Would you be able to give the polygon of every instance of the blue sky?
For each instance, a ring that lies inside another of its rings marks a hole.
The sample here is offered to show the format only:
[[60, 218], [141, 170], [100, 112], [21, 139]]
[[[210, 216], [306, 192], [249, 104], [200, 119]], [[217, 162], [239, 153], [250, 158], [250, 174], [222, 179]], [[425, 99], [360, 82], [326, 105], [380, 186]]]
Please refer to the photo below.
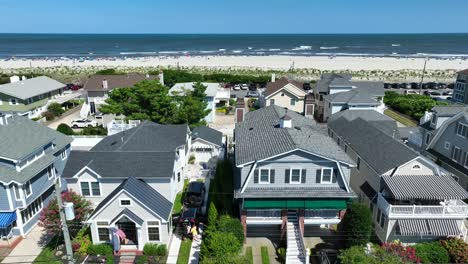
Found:
[[7, 33], [433, 33], [468, 32], [468, 23], [465, 15], [468, 8], [467, 0], [313, 0], [156, 0], [4, 0], [0, 0], [1, 11], [0, 20], [0, 32]]

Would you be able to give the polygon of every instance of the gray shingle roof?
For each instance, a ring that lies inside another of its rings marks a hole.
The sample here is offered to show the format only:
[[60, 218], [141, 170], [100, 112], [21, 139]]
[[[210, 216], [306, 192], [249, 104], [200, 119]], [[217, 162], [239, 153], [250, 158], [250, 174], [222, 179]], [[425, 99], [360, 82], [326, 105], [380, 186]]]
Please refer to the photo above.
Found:
[[461, 112], [468, 110], [468, 106], [464, 105], [449, 105], [447, 106], [436, 106], [431, 109], [432, 111], [437, 113], [438, 116], [453, 116]]
[[89, 91], [101, 91], [105, 89], [102, 86], [103, 80], [107, 80], [108, 86], [108, 90], [111, 90], [115, 88], [130, 87], [144, 80], [151, 80], [158, 79], [158, 76], [152, 75], [148, 77], [144, 74], [130, 73], [131, 74], [119, 75], [94, 75], [89, 78], [86, 82], [84, 86], [84, 90]]
[[437, 175], [395, 175], [393, 176], [383, 176], [382, 179], [387, 191], [389, 191], [391, 196], [399, 200], [419, 199], [432, 200], [455, 199], [468, 199], [468, 192], [463, 189], [451, 176]]
[[57, 81], [46, 76], [37, 77], [16, 82], [0, 85], [0, 93], [24, 100], [35, 96], [57, 90], [65, 87], [65, 85]]
[[64, 178], [72, 177], [85, 166], [90, 168], [103, 177], [116, 178], [125, 178], [131, 176], [139, 178], [166, 177], [171, 177], [172, 175], [176, 152], [176, 148], [185, 145], [188, 129], [187, 125], [161, 125], [149, 121], [145, 121], [138, 126], [129, 130], [112, 135], [105, 138], [89, 151], [72, 151], [69, 158], [63, 174]]
[[162, 218], [167, 221], [172, 212], [172, 206], [173, 204], [162, 195], [142, 180], [139, 180], [134, 177], [130, 177], [124, 181], [110, 194], [99, 204], [89, 218], [95, 217], [102, 208], [103, 208], [111, 201], [122, 191], [124, 191], [136, 198], [136, 199]]
[[349, 91], [336, 93], [325, 96], [326, 100], [335, 103], [361, 104], [369, 104], [378, 105], [379, 103], [376, 99], [376, 97], [384, 96], [384, 90], [382, 82], [363, 82], [365, 81], [355, 82], [351, 82], [349, 84], [357, 87]]
[[212, 128], [205, 126], [201, 126], [194, 128], [192, 132], [192, 139], [196, 139], [199, 138], [212, 143], [221, 147], [222, 145], [222, 140], [223, 134], [220, 132]]
[[347, 192], [346, 189], [338, 187], [275, 187], [271, 187], [247, 187], [243, 193], [237, 192], [236, 194], [236, 198], [299, 198], [297, 197], [304, 198], [355, 198], [356, 196], [354, 192]]
[[278, 106], [273, 105], [246, 114], [244, 122], [236, 124], [235, 133], [236, 147], [235, 145], [236, 164], [239, 165], [267, 158], [297, 149], [315, 153], [326, 158], [336, 160], [350, 164], [355, 164], [348, 156], [332, 139], [328, 137], [325, 126], [317, 125], [313, 119], [307, 118], [293, 111], [288, 111], [287, 113], [292, 119], [292, 128], [280, 128], [280, 118], [286, 114], [286, 110]]
[[392, 137], [396, 137], [399, 136], [399, 129], [396, 122], [391, 118], [376, 111], [372, 110], [347, 110], [341, 111], [336, 113], [332, 115], [329, 122], [337, 119], [341, 117], [345, 118], [348, 121], [352, 121], [358, 118], [362, 119], [372, 124], [375, 128], [379, 129], [386, 134]]
[[13, 115], [7, 118], [8, 125], [0, 125], [0, 157], [4, 157], [15, 160], [21, 159], [31, 154], [52, 141], [57, 145], [57, 148], [62, 148], [73, 140], [72, 139], [54, 130], [40, 124], [25, 117]]
[[415, 159], [418, 155], [413, 151], [399, 141], [398, 130], [393, 137], [382, 130], [377, 128], [374, 122], [368, 122], [360, 118], [349, 121], [344, 117], [340, 117], [329, 122], [328, 126], [345, 142], [367, 163], [376, 171], [380, 174], [382, 174], [411, 160]]
[[327, 74], [322, 74], [321, 79], [317, 81], [317, 83], [316, 88], [318, 92], [328, 92], [329, 88], [329, 85], [333, 84], [334, 85], [342, 85], [349, 84], [349, 82], [352, 76], [350, 74], [336, 73], [325, 73]]
[[12, 183], [10, 182], [24, 183], [28, 181], [37, 175], [44, 170], [49, 166], [54, 163], [57, 158], [52, 153], [48, 153], [43, 156], [32, 163], [19, 172], [13, 167], [0, 166], [0, 182], [7, 184]]

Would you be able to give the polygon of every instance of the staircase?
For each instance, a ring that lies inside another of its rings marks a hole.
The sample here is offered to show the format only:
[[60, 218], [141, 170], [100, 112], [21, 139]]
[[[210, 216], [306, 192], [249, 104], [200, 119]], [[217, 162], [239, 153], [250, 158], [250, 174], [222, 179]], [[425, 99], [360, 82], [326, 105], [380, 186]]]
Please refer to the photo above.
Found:
[[304, 244], [298, 221], [297, 213], [289, 211], [287, 216], [288, 220], [287, 225], [287, 241], [286, 260], [286, 264], [309, 264], [307, 251]]

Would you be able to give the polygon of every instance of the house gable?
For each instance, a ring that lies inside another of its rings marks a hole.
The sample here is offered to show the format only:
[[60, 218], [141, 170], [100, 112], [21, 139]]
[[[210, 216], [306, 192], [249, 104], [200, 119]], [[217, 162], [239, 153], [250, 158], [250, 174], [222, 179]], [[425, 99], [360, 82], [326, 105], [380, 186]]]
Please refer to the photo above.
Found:
[[392, 170], [382, 175], [439, 175], [440, 173], [438, 166], [420, 156], [406, 163], [399, 166], [396, 170]]
[[280, 89], [273, 93], [265, 97], [267, 99], [271, 98], [275, 96], [280, 93], [285, 93], [283, 94], [287, 95], [292, 98], [300, 99], [306, 95], [308, 94], [303, 90], [290, 83], [288, 83]]

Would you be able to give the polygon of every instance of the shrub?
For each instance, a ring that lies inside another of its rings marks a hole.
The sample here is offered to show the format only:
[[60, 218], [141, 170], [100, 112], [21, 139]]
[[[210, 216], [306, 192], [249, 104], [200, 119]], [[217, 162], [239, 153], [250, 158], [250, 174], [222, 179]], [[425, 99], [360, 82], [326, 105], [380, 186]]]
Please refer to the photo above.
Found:
[[441, 246], [442, 245], [438, 242], [431, 242], [427, 243], [424, 243], [418, 244], [414, 246], [416, 250], [416, 256], [421, 259], [421, 263], [448, 263], [450, 260], [449, 254], [445, 248]]
[[102, 256], [113, 255], [113, 249], [111, 245], [104, 243], [102, 244], [91, 244], [88, 249], [88, 252], [86, 252], [90, 255], [100, 255]]
[[219, 232], [226, 233], [230, 233], [234, 235], [236, 237], [240, 244], [243, 244], [244, 240], [244, 232], [243, 227], [239, 219], [235, 218], [230, 217], [232, 216], [227, 215], [223, 215], [219, 218], [217, 226]]
[[356, 245], [364, 246], [368, 241], [369, 243], [372, 232], [372, 218], [370, 209], [364, 204], [359, 203], [355, 203], [350, 205], [343, 219], [338, 227], [339, 232], [347, 235], [344, 238], [344, 243], [346, 247], [350, 247]]
[[402, 242], [394, 242], [392, 243], [385, 243], [381, 245], [381, 249], [386, 252], [396, 256], [399, 256], [401, 259], [401, 261], [415, 262], [419, 264], [420, 260], [416, 255], [416, 253], [415, 248], [409, 246], [405, 247], [400, 243]]
[[73, 135], [75, 134], [71, 127], [66, 124], [62, 123], [57, 127], [57, 131], [62, 133], [66, 135]]
[[218, 212], [216, 207], [214, 203], [212, 202], [210, 202], [208, 213], [208, 224], [213, 225], [215, 225], [218, 218]]
[[202, 249], [201, 254], [205, 260], [207, 258], [217, 257], [226, 258], [226, 256], [237, 255], [241, 251], [242, 245], [234, 234], [230, 233], [218, 232], [211, 232], [207, 238], [206, 238], [202, 244]]
[[190, 164], [194, 164], [195, 162], [195, 156], [193, 155], [192, 154], [189, 158], [188, 164], [189, 163]]
[[156, 256], [166, 256], [168, 252], [167, 253], [167, 248], [165, 244], [160, 244], [156, 249]]
[[51, 103], [47, 108], [47, 112], [50, 112], [54, 114], [54, 116], [58, 117], [62, 115], [65, 112], [61, 105], [58, 103]]
[[283, 247], [279, 248], [278, 248], [276, 252], [277, 253], [278, 261], [281, 263], [285, 263], [286, 257], [286, 249]]
[[47, 111], [45, 112], [44, 113], [43, 111], [42, 116], [46, 118], [47, 121], [51, 121], [51, 120], [55, 119], [56, 116], [51, 112]]
[[143, 251], [144, 255], [151, 256], [156, 256], [156, 254], [158, 246], [157, 244], [150, 243], [146, 243], [144, 246]]
[[115, 75], [119, 74], [115, 69], [111, 68], [107, 69], [104, 69], [96, 72], [96, 74], [101, 75]]
[[433, 107], [437, 105], [447, 105], [447, 102], [437, 101], [433, 100], [431, 97], [423, 95], [402, 95], [392, 91], [385, 92], [384, 103], [392, 108], [397, 111], [398, 111], [415, 119], [419, 119], [423, 116], [425, 111], [429, 111]]
[[101, 125], [100, 125], [96, 127], [86, 127], [82, 129], [81, 134], [84, 135], [98, 135], [103, 136], [107, 135], [107, 129], [105, 128]]
[[451, 260], [451, 262], [458, 263], [468, 263], [468, 244], [463, 241], [462, 239], [454, 238], [448, 238], [450, 239], [440, 241], [442, 247], [443, 247], [447, 250]]
[[87, 228], [82, 228], [76, 235], [72, 242], [73, 251], [82, 256], [84, 256], [87, 254], [89, 247], [92, 243], [90, 237], [90, 231], [89, 227], [85, 227]]

